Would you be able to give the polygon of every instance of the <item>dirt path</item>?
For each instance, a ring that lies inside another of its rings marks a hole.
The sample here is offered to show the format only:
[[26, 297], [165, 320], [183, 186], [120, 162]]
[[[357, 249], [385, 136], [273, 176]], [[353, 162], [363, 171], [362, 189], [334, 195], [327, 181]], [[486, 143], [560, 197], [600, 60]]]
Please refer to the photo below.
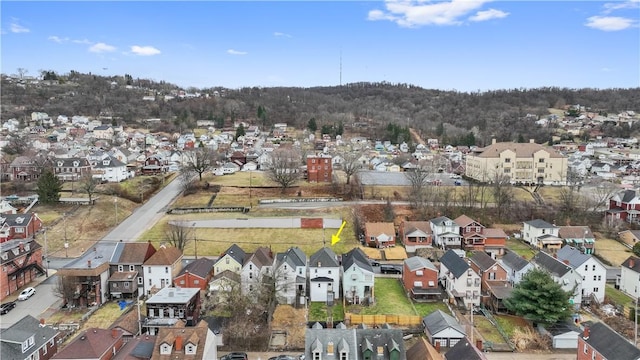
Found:
[[421, 138], [419, 134], [415, 129], [411, 128], [409, 128], [410, 133], [415, 142], [419, 143], [420, 144], [425, 145], [425, 141]]

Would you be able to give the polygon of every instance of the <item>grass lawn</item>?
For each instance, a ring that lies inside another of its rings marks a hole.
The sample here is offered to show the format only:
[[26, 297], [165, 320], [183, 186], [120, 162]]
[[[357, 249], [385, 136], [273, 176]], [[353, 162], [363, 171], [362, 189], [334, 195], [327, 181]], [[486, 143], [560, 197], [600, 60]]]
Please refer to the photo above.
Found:
[[602, 238], [596, 233], [595, 250], [595, 254], [601, 257], [608, 262], [613, 266], [621, 266], [622, 262], [628, 258], [632, 254], [631, 250], [619, 242], [613, 239]]
[[190, 194], [186, 196], [178, 196], [175, 202], [170, 206], [173, 208], [179, 208], [202, 207], [206, 207], [208, 203], [213, 195], [213, 192], [207, 191], [201, 191], [194, 194]]
[[530, 260], [537, 252], [522, 241], [517, 239], [509, 238], [506, 242], [507, 248], [513, 251], [527, 260]]
[[505, 343], [505, 340], [494, 325], [486, 318], [483, 316], [474, 316], [473, 322], [475, 327], [486, 341], [490, 341], [494, 343]]
[[60, 309], [52, 315], [47, 319], [47, 323], [53, 324], [68, 323], [75, 323], [79, 322], [82, 317], [87, 311], [87, 309], [76, 309], [72, 310]]
[[622, 305], [626, 307], [635, 305], [633, 299], [619, 290], [615, 289], [614, 285], [606, 284], [605, 292], [605, 296], [607, 297], [617, 305]]
[[494, 317], [498, 323], [510, 339], [513, 338], [515, 328], [521, 328], [530, 327], [530, 325], [527, 321], [520, 317], [509, 315], [494, 315]]
[[392, 278], [376, 278], [374, 288], [376, 300], [375, 305], [371, 306], [352, 305], [347, 307], [345, 311], [357, 314], [368, 315], [416, 315], [411, 303], [406, 296], [399, 280]]
[[[309, 305], [308, 321], [327, 321], [327, 312], [328, 308], [324, 302], [311, 302]], [[342, 303], [343, 302], [339, 300], [335, 302], [333, 308], [332, 306], [333, 322], [344, 321], [344, 309]]]
[[445, 303], [440, 301], [436, 301], [438, 302], [414, 303], [414, 307], [415, 307], [419, 316], [423, 317], [428, 315], [437, 310], [440, 310], [448, 314], [450, 314], [449, 310]]

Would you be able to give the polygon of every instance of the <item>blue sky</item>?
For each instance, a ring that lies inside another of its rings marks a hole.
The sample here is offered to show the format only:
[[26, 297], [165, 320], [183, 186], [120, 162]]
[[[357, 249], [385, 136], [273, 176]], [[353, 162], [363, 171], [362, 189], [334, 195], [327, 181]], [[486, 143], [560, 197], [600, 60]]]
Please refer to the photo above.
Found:
[[36, 75], [41, 70], [53, 70], [63, 74], [73, 70], [104, 75], [123, 75], [167, 81], [186, 87], [297, 86], [301, 87], [330, 86], [360, 81], [408, 83], [431, 89], [468, 91], [549, 86], [577, 88], [627, 88], [640, 86], [640, 0], [600, 1], [474, 1], [468, 0], [424, 1], [403, 0], [397, 1], [141, 1], [90, 2], [86, 1], [1, 1], [1, 73], [16, 74], [18, 68], [28, 69], [27, 75]]

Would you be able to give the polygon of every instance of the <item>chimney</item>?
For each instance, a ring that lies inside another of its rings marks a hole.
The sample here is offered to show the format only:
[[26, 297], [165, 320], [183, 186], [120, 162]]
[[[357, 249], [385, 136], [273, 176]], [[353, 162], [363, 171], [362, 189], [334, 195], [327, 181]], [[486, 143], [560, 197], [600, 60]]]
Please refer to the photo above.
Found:
[[440, 352], [441, 346], [440, 341], [436, 341], [435, 346], [435, 350], [438, 352]]
[[40, 325], [41, 327], [45, 326], [45, 320], [44, 318], [40, 318]]
[[482, 352], [483, 350], [483, 341], [481, 339], [477, 339], [476, 342], [476, 348]]
[[177, 351], [181, 351], [182, 349], [182, 345], [183, 339], [181, 335], [178, 335], [175, 340], [175, 350]]
[[530, 139], [529, 142], [533, 144], [534, 142], [535, 144], [535, 139]]
[[491, 144], [493, 145], [497, 143], [497, 140], [494, 138], [492, 138], [492, 140]]
[[118, 338], [119, 332], [117, 329], [111, 329], [111, 334], [114, 339], [117, 338]]
[[567, 259], [563, 260], [563, 263], [566, 265], [570, 265], [569, 260], [565, 260]]
[[633, 258], [630, 258], [629, 261], [629, 267], [632, 268], [634, 267], [635, 263]]
[[589, 339], [590, 333], [590, 331], [589, 327], [585, 327], [583, 331], [583, 339], [585, 340]]
[[87, 265], [90, 269], [91, 267], [91, 260], [87, 260]]

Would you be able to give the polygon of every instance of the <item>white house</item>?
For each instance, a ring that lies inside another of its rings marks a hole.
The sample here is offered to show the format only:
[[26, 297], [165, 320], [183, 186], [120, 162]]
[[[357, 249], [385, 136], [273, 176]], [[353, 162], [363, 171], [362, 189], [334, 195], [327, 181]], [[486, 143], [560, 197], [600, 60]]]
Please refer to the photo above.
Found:
[[144, 281], [144, 293], [148, 295], [162, 288], [171, 286], [174, 277], [177, 276], [182, 269], [182, 260], [183, 254], [178, 248], [161, 245], [159, 249], [150, 257], [142, 265]]
[[102, 159], [95, 162], [92, 167], [92, 176], [106, 182], [120, 182], [125, 180], [132, 176], [127, 169], [126, 164], [120, 161], [114, 157], [110, 155], [105, 155]]
[[273, 255], [270, 249], [265, 247], [261, 247], [251, 254], [247, 254], [246, 259], [242, 268], [241, 274], [242, 293], [246, 295], [258, 289], [265, 275], [270, 275], [274, 260]]
[[582, 296], [585, 301], [589, 296], [594, 296], [596, 300], [600, 303], [604, 302], [606, 281], [606, 269], [602, 263], [596, 258], [589, 254], [585, 254], [575, 247], [569, 246], [565, 246], [555, 254], [558, 260], [568, 263], [578, 274], [582, 276]]
[[288, 249], [285, 253], [278, 253], [276, 256], [273, 272], [275, 278], [276, 290], [276, 297], [279, 303], [293, 305], [299, 302], [304, 303], [303, 299], [306, 293], [307, 273], [307, 258], [303, 251], [297, 247], [293, 247]]
[[433, 236], [433, 243], [438, 247], [444, 249], [452, 247], [460, 248], [461, 244], [460, 226], [454, 221], [444, 216], [429, 220]]
[[334, 300], [340, 298], [340, 265], [336, 254], [329, 247], [323, 247], [310, 257], [309, 268], [309, 276], [310, 298], [310, 302], [326, 302], [331, 295]]
[[562, 240], [559, 236], [559, 227], [549, 223], [541, 219], [536, 219], [524, 222], [522, 237], [524, 241], [539, 249], [558, 250], [562, 245]]
[[579, 308], [582, 302], [582, 276], [572, 268], [569, 264], [565, 263], [542, 251], [540, 251], [532, 258], [531, 262], [538, 268], [548, 272], [556, 283], [558, 283], [564, 291], [571, 293], [570, 303], [574, 305], [576, 309]]
[[442, 284], [450, 298], [455, 300], [458, 304], [463, 305], [467, 308], [480, 305], [481, 285], [481, 277], [469, 265], [467, 261], [459, 256], [456, 252], [450, 249], [439, 259], [441, 260], [439, 275], [440, 283]]
[[367, 299], [373, 299], [374, 293], [374, 272], [372, 266], [363, 251], [359, 248], [355, 248], [342, 256], [342, 267], [343, 271], [342, 282], [342, 288], [344, 299], [351, 304], [358, 304]]
[[637, 300], [640, 295], [640, 258], [633, 256], [631, 256], [623, 262], [621, 267], [620, 282], [620, 290]]
[[499, 261], [507, 272], [507, 280], [510, 284], [514, 285], [519, 283], [527, 272], [534, 268], [534, 265], [516, 253], [506, 248], [503, 257]]

